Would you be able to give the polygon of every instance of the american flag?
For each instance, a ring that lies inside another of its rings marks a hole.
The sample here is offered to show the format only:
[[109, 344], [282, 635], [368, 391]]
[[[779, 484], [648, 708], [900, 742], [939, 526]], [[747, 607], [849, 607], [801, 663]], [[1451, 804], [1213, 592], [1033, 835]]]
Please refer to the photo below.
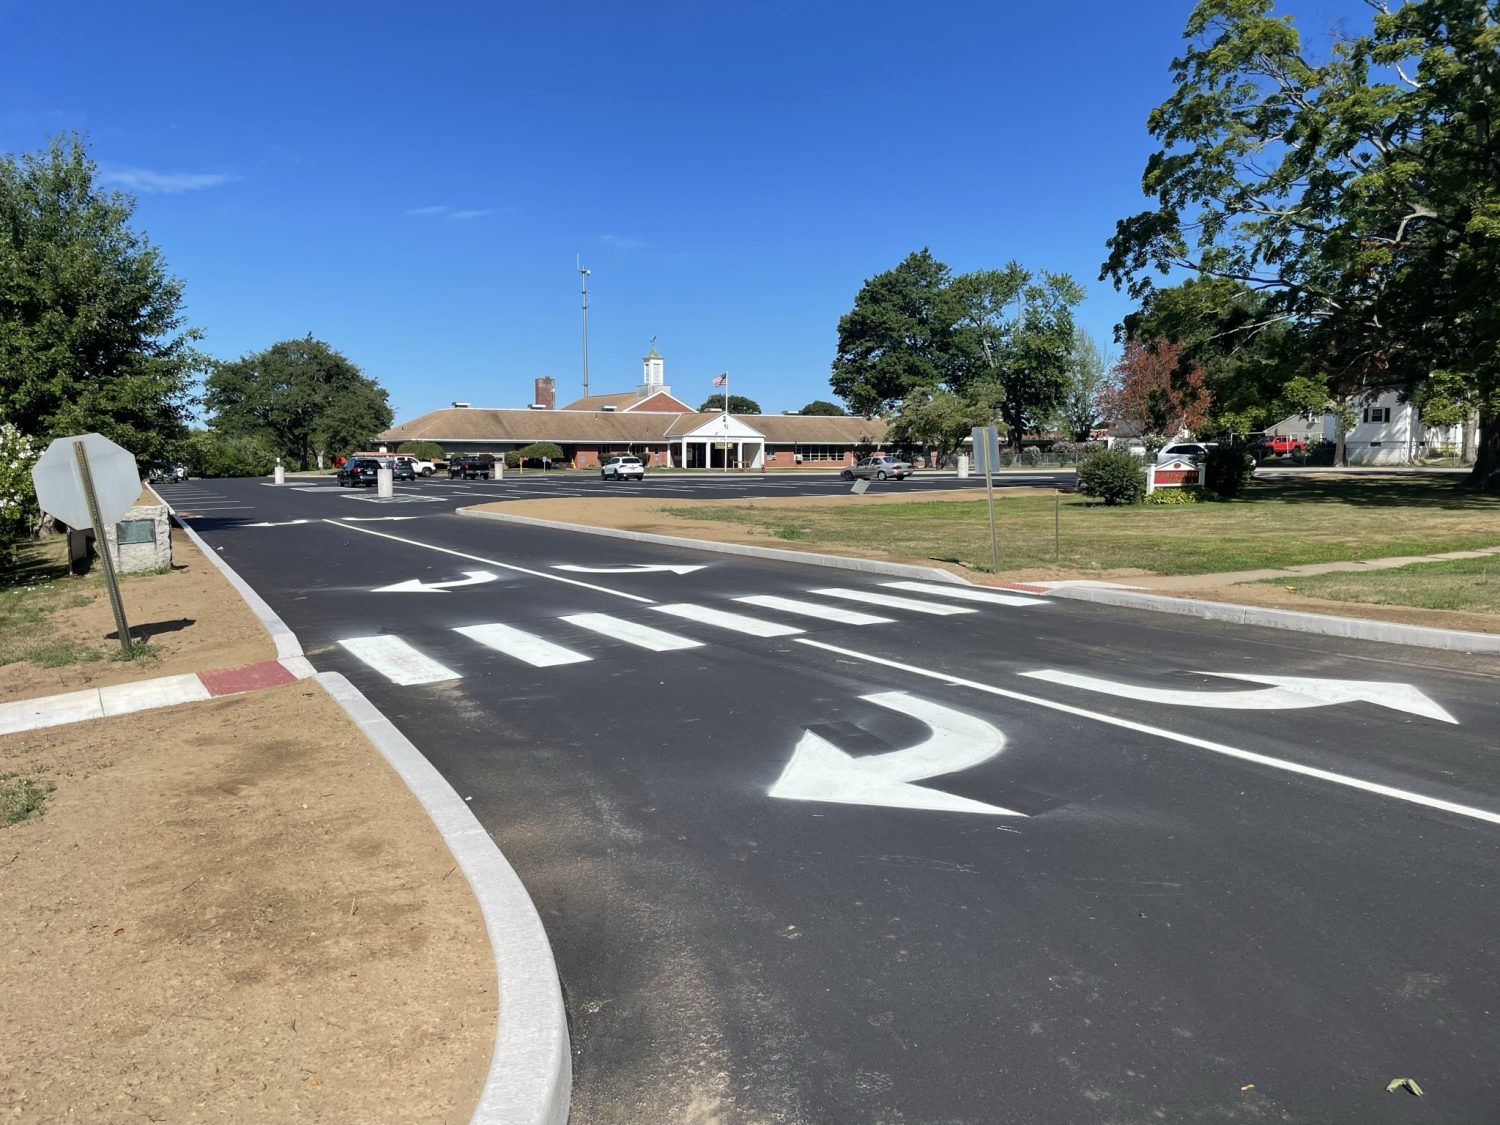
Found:
[[727, 372], [720, 375], [713, 380], [713, 386], [718, 387], [723, 387], [727, 386]]

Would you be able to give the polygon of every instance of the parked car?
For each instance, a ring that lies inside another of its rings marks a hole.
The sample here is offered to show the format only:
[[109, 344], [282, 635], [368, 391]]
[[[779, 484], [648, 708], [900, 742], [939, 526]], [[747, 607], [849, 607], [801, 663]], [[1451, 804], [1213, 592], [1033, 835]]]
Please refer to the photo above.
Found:
[[188, 470], [183, 464], [157, 461], [148, 462], [146, 476], [147, 482], [169, 482], [176, 483], [188, 480]]
[[448, 474], [450, 479], [460, 478], [465, 479], [485, 479], [492, 475], [494, 460], [493, 455], [472, 455], [457, 458], [450, 461], [448, 467]]
[[339, 469], [336, 476], [339, 487], [355, 487], [362, 485], [376, 486], [378, 480], [378, 471], [382, 467], [380, 461], [374, 458], [350, 458]]
[[852, 480], [856, 478], [883, 480], [892, 477], [900, 481], [913, 472], [913, 466], [891, 454], [882, 453], [866, 457], [855, 465], [844, 469], [841, 474], [843, 480]]
[[612, 455], [601, 465], [601, 480], [620, 480], [633, 478], [637, 480], [644, 480], [645, 468], [639, 457], [631, 455]]
[[394, 458], [395, 462], [408, 464], [415, 475], [432, 476], [437, 469], [433, 462], [421, 459], [409, 454], [397, 454]]
[[1306, 452], [1306, 444], [1302, 439], [1274, 434], [1264, 436], [1251, 446], [1251, 452], [1258, 458], [1293, 454], [1300, 455]]
[[1196, 461], [1206, 456], [1208, 452], [1217, 447], [1217, 443], [1183, 442], [1169, 444], [1161, 449], [1156, 456], [1155, 463], [1159, 465], [1178, 459]]
[[404, 458], [397, 457], [379, 459], [382, 467], [390, 468], [393, 473], [393, 481], [415, 481], [416, 473], [411, 458]]

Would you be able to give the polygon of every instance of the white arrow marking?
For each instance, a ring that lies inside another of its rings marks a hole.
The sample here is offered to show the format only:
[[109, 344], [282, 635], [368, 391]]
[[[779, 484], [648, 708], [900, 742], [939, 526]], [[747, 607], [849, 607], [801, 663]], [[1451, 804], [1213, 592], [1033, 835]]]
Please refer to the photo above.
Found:
[[442, 582], [426, 583], [419, 579], [415, 579], [376, 589], [372, 592], [445, 592], [449, 589], [485, 583], [496, 580], [496, 575], [486, 571], [466, 571], [467, 578]]
[[997, 756], [1006, 744], [1002, 732], [983, 720], [900, 692], [865, 695], [862, 700], [914, 717], [933, 730], [930, 739], [903, 750], [854, 758], [812, 731], [805, 731], [781, 777], [768, 792], [776, 798], [1022, 817], [1026, 814], [912, 784], [917, 781], [969, 768]]
[[707, 564], [697, 565], [672, 565], [638, 564], [614, 567], [594, 567], [570, 564], [555, 564], [553, 568], [572, 572], [602, 574], [639, 574], [661, 572], [670, 572], [683, 575], [705, 568]]
[[263, 522], [247, 524], [244, 526], [251, 527], [275, 527], [290, 526], [312, 522], [307, 519], [294, 519], [294, 520], [282, 522]]
[[393, 516], [371, 517], [349, 517], [341, 517], [339, 522], [371, 522], [398, 521], [409, 520], [419, 518], [414, 516]]
[[1162, 689], [1138, 686], [1055, 670], [1042, 670], [1020, 673], [1027, 677], [1148, 702], [1182, 706], [1243, 710], [1299, 709], [1362, 701], [1454, 724], [1458, 722], [1450, 713], [1410, 684], [1226, 673], [1194, 673], [1272, 685], [1270, 690], [1229, 692]]

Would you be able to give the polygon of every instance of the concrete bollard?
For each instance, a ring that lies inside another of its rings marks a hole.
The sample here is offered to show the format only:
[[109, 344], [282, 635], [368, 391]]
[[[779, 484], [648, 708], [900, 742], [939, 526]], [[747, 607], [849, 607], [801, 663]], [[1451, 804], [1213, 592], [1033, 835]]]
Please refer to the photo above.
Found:
[[285, 483], [285, 471], [284, 467], [278, 464], [275, 468], [274, 473], [274, 483], [280, 485]]
[[970, 475], [970, 460], [968, 454], [959, 454], [957, 461], [957, 477], [960, 479], [967, 479]]
[[377, 472], [377, 495], [382, 498], [391, 498], [393, 494], [393, 469], [381, 467]]
[[503, 480], [504, 467], [504, 463], [503, 459], [497, 459], [493, 464], [493, 470], [492, 479], [499, 480]]

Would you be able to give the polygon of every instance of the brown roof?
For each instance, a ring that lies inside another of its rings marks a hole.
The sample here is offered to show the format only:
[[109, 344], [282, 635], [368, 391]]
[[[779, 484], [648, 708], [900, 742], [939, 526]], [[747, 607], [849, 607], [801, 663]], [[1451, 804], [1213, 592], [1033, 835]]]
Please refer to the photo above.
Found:
[[[661, 441], [691, 432], [718, 415], [714, 412], [682, 414], [564, 409], [558, 410], [443, 408], [395, 426], [375, 437], [384, 442], [429, 440], [450, 448], [473, 442], [601, 444]], [[765, 435], [772, 444], [815, 443], [852, 445], [884, 440], [886, 425], [882, 420], [851, 417], [784, 415], [735, 415], [738, 420]]]
[[564, 406], [562, 410], [599, 410], [605, 406], [614, 406], [619, 409], [624, 409], [636, 401], [636, 396], [633, 391], [614, 394], [586, 396]]
[[630, 411], [649, 412], [684, 413], [695, 413], [694, 409], [686, 403], [667, 392], [656, 392], [625, 408]]

